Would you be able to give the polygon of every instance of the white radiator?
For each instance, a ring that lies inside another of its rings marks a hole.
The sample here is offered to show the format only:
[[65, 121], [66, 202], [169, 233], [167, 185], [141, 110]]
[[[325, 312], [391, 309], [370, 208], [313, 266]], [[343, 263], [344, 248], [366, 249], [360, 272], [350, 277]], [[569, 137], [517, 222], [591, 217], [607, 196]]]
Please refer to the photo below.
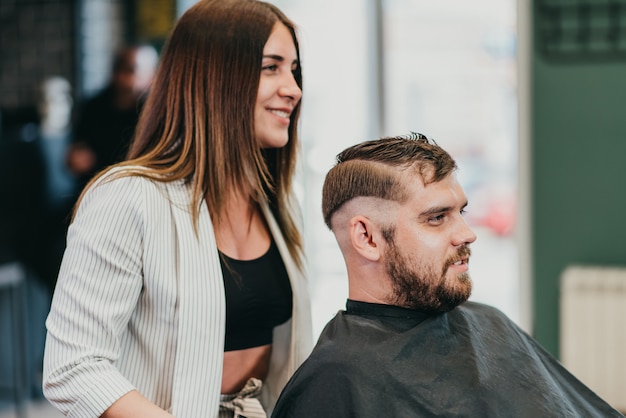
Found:
[[570, 266], [563, 273], [561, 279], [560, 323], [560, 358], [566, 368], [607, 402], [620, 411], [626, 411], [626, 268], [578, 266]]

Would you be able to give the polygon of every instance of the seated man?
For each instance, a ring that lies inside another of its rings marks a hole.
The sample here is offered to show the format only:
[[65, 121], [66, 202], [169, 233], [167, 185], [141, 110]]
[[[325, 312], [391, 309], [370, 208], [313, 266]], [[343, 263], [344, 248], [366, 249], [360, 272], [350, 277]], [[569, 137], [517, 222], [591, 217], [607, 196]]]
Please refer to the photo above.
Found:
[[447, 152], [421, 134], [408, 137], [385, 138], [356, 145], [339, 154], [336, 165], [327, 175], [323, 189], [323, 212], [326, 223], [335, 235], [346, 263], [349, 282], [349, 297], [346, 310], [338, 313], [325, 328], [312, 354], [296, 373], [282, 392], [272, 417], [580, 417], [617, 417], [621, 415], [568, 372], [534, 340], [497, 309], [468, 301], [472, 286], [468, 271], [470, 248], [476, 237], [463, 218], [467, 199], [455, 176], [456, 163]]

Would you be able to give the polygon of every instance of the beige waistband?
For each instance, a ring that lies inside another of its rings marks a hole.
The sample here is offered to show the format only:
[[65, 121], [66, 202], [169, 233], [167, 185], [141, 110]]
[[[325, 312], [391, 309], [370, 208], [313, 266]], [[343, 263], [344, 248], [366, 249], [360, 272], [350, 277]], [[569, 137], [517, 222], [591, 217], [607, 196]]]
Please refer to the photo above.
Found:
[[258, 398], [260, 394], [262, 386], [262, 381], [255, 378], [250, 378], [242, 390], [236, 394], [230, 395], [221, 395], [220, 400], [220, 418], [224, 417], [243, 418], [266, 418], [266, 413]]

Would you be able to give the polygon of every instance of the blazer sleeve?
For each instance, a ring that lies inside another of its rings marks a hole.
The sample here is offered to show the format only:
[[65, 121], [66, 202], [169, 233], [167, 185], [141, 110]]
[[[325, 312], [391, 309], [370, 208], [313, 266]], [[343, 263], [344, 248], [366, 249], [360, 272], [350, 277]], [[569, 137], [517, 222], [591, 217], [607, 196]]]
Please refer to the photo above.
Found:
[[44, 358], [44, 394], [63, 413], [71, 417], [98, 417], [114, 402], [135, 387], [114, 367], [120, 351], [120, 336], [126, 327], [135, 308], [142, 288], [142, 255], [144, 228], [144, 209], [142, 205], [142, 183], [147, 180], [136, 177], [126, 177], [95, 184], [86, 194], [68, 231], [67, 245], [46, 325], [48, 330]]

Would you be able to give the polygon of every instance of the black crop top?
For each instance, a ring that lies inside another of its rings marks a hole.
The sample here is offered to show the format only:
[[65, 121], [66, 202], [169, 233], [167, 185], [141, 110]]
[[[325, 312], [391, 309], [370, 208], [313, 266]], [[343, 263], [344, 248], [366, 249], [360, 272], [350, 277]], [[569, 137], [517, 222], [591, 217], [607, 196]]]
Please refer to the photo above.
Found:
[[273, 240], [268, 252], [255, 260], [237, 260], [229, 257], [220, 252], [220, 257], [224, 281], [226, 300], [226, 322], [225, 351], [230, 351], [256, 347], [272, 343], [273, 328], [285, 322], [292, 316], [292, 292], [287, 272], [279, 252]]

